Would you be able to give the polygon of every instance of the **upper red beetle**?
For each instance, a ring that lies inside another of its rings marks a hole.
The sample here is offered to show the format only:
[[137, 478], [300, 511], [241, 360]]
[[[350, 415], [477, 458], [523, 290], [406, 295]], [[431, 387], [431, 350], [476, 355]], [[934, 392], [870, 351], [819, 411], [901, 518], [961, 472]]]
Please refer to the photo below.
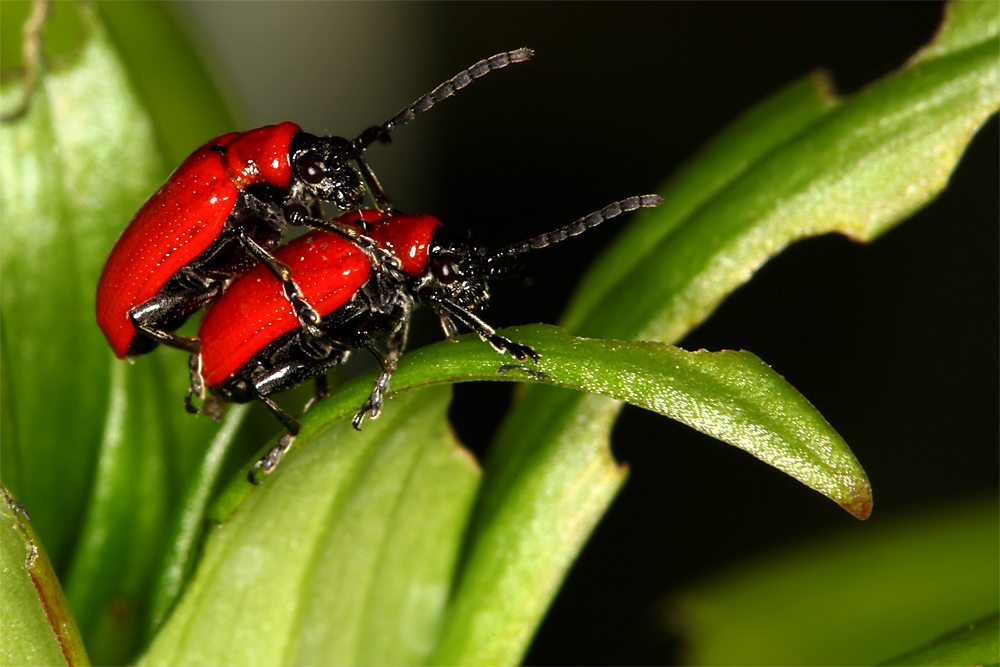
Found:
[[[457, 335], [456, 319], [469, 327], [496, 350], [520, 360], [539, 357], [534, 350], [497, 334], [490, 326], [471, 311], [489, 300], [488, 277], [509, 272], [513, 256], [564, 240], [621, 213], [660, 204], [659, 196], [647, 195], [616, 202], [565, 227], [490, 254], [475, 242], [452, 235], [434, 216], [355, 211], [342, 216], [337, 222], [363, 230], [380, 248], [398, 260], [395, 269], [376, 269], [357, 246], [337, 235], [322, 231], [311, 232], [278, 249], [276, 256], [293, 270], [305, 296], [321, 316], [318, 335], [301, 327], [287, 309], [280, 284], [260, 266], [238, 280], [207, 311], [199, 329], [202, 351], [192, 357], [192, 388], [188, 394], [188, 410], [197, 411], [189, 400], [194, 393], [204, 397], [204, 386], [223, 401], [245, 402], [255, 399], [263, 401], [288, 430], [277, 446], [253, 468], [270, 472], [299, 431], [299, 423], [268, 397], [271, 393], [286, 389], [315, 376], [317, 401], [328, 393], [324, 372], [345, 360], [352, 349], [366, 349], [376, 358], [382, 370], [371, 395], [353, 420], [357, 429], [366, 413], [377, 418], [389, 381], [405, 345], [411, 310], [416, 303], [426, 303], [435, 309], [447, 336]], [[387, 355], [375, 345], [376, 338], [387, 337]]]
[[98, 284], [96, 307], [98, 323], [118, 357], [144, 354], [160, 343], [197, 353], [201, 341], [172, 334], [193, 312], [219, 296], [234, 280], [260, 262], [280, 283], [291, 314], [304, 329], [318, 335], [319, 314], [307, 303], [287, 266], [268, 252], [280, 242], [288, 224], [321, 228], [353, 241], [376, 267], [395, 260], [351, 226], [323, 219], [321, 202], [332, 202], [345, 211], [358, 208], [366, 185], [377, 207], [389, 212], [392, 208], [363, 157], [364, 150], [377, 140], [388, 144], [389, 132], [490, 71], [531, 58], [531, 49], [519, 49], [483, 60], [444, 83], [382, 125], [370, 128], [352, 141], [339, 137], [318, 137], [305, 133], [294, 123], [282, 123], [242, 133], [229, 133], [208, 142], [186, 159], [134, 217], [112, 250]]

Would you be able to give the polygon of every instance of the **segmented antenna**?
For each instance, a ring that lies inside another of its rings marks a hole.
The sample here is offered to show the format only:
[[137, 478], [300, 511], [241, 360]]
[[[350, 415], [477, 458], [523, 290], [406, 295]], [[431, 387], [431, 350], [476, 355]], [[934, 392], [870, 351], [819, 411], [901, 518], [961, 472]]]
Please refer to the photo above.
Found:
[[396, 127], [410, 122], [417, 114], [427, 111], [437, 103], [452, 96], [457, 91], [467, 86], [474, 80], [484, 76], [491, 71], [501, 69], [509, 65], [527, 61], [535, 54], [531, 48], [523, 48], [502, 53], [480, 61], [438, 86], [432, 91], [401, 111], [394, 117], [382, 125], [369, 128], [350, 144], [358, 154], [375, 141], [387, 141], [389, 132]]
[[662, 203], [662, 198], [657, 195], [632, 196], [627, 199], [615, 202], [564, 227], [510, 246], [490, 255], [487, 261], [492, 262], [511, 256], [542, 248], [580, 234], [602, 223], [623, 213], [632, 211], [640, 208], [655, 207]]

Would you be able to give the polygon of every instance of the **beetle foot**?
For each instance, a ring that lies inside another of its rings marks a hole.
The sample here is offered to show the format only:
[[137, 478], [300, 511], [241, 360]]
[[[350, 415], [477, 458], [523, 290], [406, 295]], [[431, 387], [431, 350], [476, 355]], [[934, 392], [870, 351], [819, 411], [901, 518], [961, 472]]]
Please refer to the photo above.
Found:
[[384, 394], [388, 387], [391, 373], [387, 372], [383, 372], [376, 381], [375, 386], [371, 395], [362, 408], [355, 416], [351, 422], [356, 431], [361, 431], [361, 425], [365, 416], [369, 415], [372, 420], [376, 419], [380, 416], [383, 403]]
[[516, 359], [520, 361], [530, 358], [537, 361], [541, 357], [532, 347], [515, 343], [504, 337], [495, 334], [488, 337], [488, 341], [493, 348], [502, 353], [506, 352]]
[[[261, 483], [263, 477], [271, 473], [278, 465], [296, 437], [287, 431], [279, 440], [277, 445], [272, 448], [265, 456], [258, 460], [248, 473], [248, 481], [256, 485]], [[260, 471], [260, 477], [257, 476]]]

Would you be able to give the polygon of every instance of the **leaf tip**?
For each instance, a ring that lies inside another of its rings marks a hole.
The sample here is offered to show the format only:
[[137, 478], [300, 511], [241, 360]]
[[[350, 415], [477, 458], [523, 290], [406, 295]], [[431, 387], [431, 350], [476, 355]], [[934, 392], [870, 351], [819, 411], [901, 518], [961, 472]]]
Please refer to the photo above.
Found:
[[839, 503], [841, 507], [856, 518], [863, 521], [868, 519], [871, 513], [873, 506], [873, 501], [870, 486], [865, 484], [863, 489], [858, 493], [851, 497], [848, 501]]

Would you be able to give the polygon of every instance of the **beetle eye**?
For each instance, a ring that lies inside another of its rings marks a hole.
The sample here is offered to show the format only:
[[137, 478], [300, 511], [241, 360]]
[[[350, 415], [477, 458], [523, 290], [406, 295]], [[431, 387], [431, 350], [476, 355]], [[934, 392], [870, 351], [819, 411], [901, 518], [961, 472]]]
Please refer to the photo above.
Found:
[[319, 156], [315, 153], [309, 152], [302, 156], [298, 161], [298, 170], [301, 177], [307, 182], [314, 185], [319, 183], [323, 180], [325, 173]]
[[435, 278], [442, 284], [450, 284], [459, 278], [456, 262], [456, 258], [452, 255], [444, 253], [434, 257], [431, 264], [431, 270]]

